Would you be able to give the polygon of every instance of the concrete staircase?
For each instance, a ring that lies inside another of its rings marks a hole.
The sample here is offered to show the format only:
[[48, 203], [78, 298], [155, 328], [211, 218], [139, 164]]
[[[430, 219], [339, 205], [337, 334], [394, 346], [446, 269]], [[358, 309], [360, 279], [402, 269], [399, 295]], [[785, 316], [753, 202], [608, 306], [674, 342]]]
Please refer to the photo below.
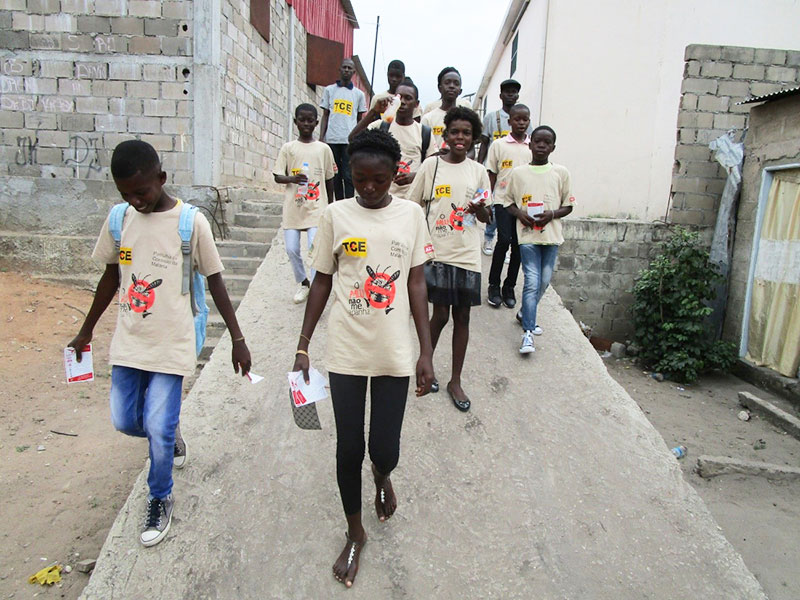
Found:
[[[232, 221], [233, 225], [229, 225], [227, 239], [216, 242], [220, 256], [225, 267], [223, 275], [230, 298], [234, 308], [238, 307], [254, 275], [270, 248], [274, 237], [280, 228], [282, 215], [282, 193], [266, 192], [262, 198], [233, 199]], [[199, 362], [201, 366], [206, 363], [217, 342], [226, 330], [225, 324], [211, 298], [209, 293], [207, 297], [210, 311], [205, 345], [201, 353]]]

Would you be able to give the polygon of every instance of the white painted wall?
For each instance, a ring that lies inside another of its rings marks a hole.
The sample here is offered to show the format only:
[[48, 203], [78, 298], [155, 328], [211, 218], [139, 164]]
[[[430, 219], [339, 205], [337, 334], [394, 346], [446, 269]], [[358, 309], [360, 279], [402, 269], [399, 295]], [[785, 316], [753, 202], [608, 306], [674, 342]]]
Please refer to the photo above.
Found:
[[[570, 168], [577, 199], [576, 216], [632, 217], [647, 220], [663, 217], [667, 209], [674, 156], [677, 117], [683, 73], [685, 47], [690, 44], [702, 44], [789, 49], [800, 49], [800, 0], [649, 0], [645, 3], [615, 0], [600, 3], [583, 0], [550, 0], [543, 91], [539, 93], [542, 24], [548, 0], [532, 0], [519, 26], [521, 45], [515, 77], [523, 84], [520, 101], [531, 106], [533, 122], [540, 107], [542, 123], [552, 126], [559, 136], [553, 160]], [[489, 110], [499, 107], [499, 82], [509, 76], [511, 40], [493, 76], [487, 92]]]

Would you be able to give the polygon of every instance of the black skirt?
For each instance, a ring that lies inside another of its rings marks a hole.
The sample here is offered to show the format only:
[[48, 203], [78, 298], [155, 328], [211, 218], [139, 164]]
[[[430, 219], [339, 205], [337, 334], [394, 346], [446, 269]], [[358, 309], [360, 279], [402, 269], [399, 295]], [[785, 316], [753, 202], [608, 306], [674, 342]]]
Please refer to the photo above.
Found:
[[429, 302], [440, 305], [463, 306], [477, 306], [481, 304], [481, 273], [467, 270], [453, 265], [432, 261], [425, 265], [424, 270]]

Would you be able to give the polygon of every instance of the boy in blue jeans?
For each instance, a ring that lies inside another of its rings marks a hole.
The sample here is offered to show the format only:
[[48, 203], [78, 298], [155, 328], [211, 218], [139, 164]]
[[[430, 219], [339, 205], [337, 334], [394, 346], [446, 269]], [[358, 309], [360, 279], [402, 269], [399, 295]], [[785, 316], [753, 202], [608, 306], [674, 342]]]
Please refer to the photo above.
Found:
[[517, 219], [517, 233], [524, 279], [521, 314], [516, 315], [524, 330], [519, 354], [529, 354], [534, 352], [534, 336], [543, 333], [536, 320], [538, 304], [550, 281], [555, 265], [559, 245], [564, 241], [560, 219], [572, 212], [575, 201], [571, 191], [569, 173], [566, 168], [549, 162], [549, 155], [555, 150], [556, 132], [548, 126], [544, 125], [534, 128], [530, 142], [532, 159], [530, 164], [514, 168], [509, 179], [507, 199], [513, 201], [507, 211]]
[[[68, 345], [75, 349], [78, 361], [85, 345], [91, 341], [94, 327], [119, 290], [119, 314], [110, 349], [112, 370], [110, 402], [112, 422], [116, 429], [128, 435], [148, 438], [150, 462], [148, 478], [149, 494], [145, 521], [140, 537], [142, 545], [153, 546], [165, 537], [170, 526], [173, 508], [172, 481], [173, 459], [186, 449], [176, 442], [176, 429], [179, 421], [183, 377], [193, 373], [196, 365], [195, 333], [190, 294], [183, 294], [183, 256], [178, 228], [182, 202], [169, 196], [163, 188], [166, 178], [157, 153], [151, 145], [139, 140], [129, 140], [118, 145], [111, 156], [111, 172], [120, 195], [130, 206], [126, 209], [118, 251], [111, 235], [107, 218], [94, 249], [93, 258], [105, 264], [91, 307], [78, 334]], [[221, 276], [222, 267], [208, 221], [197, 211], [190, 243], [193, 266], [207, 278], [209, 290], [230, 332], [233, 341], [232, 358], [234, 370], [245, 374], [250, 370], [251, 358]]]

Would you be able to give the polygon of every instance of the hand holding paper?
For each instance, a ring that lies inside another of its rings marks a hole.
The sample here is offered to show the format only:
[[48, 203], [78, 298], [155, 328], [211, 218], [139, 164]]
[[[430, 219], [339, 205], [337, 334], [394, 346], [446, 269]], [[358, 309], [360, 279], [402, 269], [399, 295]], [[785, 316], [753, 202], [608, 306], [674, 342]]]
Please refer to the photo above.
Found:
[[92, 351], [91, 344], [86, 344], [81, 350], [82, 358], [79, 363], [76, 357], [76, 348], [68, 347], [64, 349], [64, 359], [67, 383], [86, 382], [94, 381]]
[[298, 371], [287, 373], [290, 391], [294, 405], [301, 406], [314, 403], [327, 397], [325, 389], [327, 381], [314, 367], [309, 367], [309, 383], [304, 382], [302, 371]]

